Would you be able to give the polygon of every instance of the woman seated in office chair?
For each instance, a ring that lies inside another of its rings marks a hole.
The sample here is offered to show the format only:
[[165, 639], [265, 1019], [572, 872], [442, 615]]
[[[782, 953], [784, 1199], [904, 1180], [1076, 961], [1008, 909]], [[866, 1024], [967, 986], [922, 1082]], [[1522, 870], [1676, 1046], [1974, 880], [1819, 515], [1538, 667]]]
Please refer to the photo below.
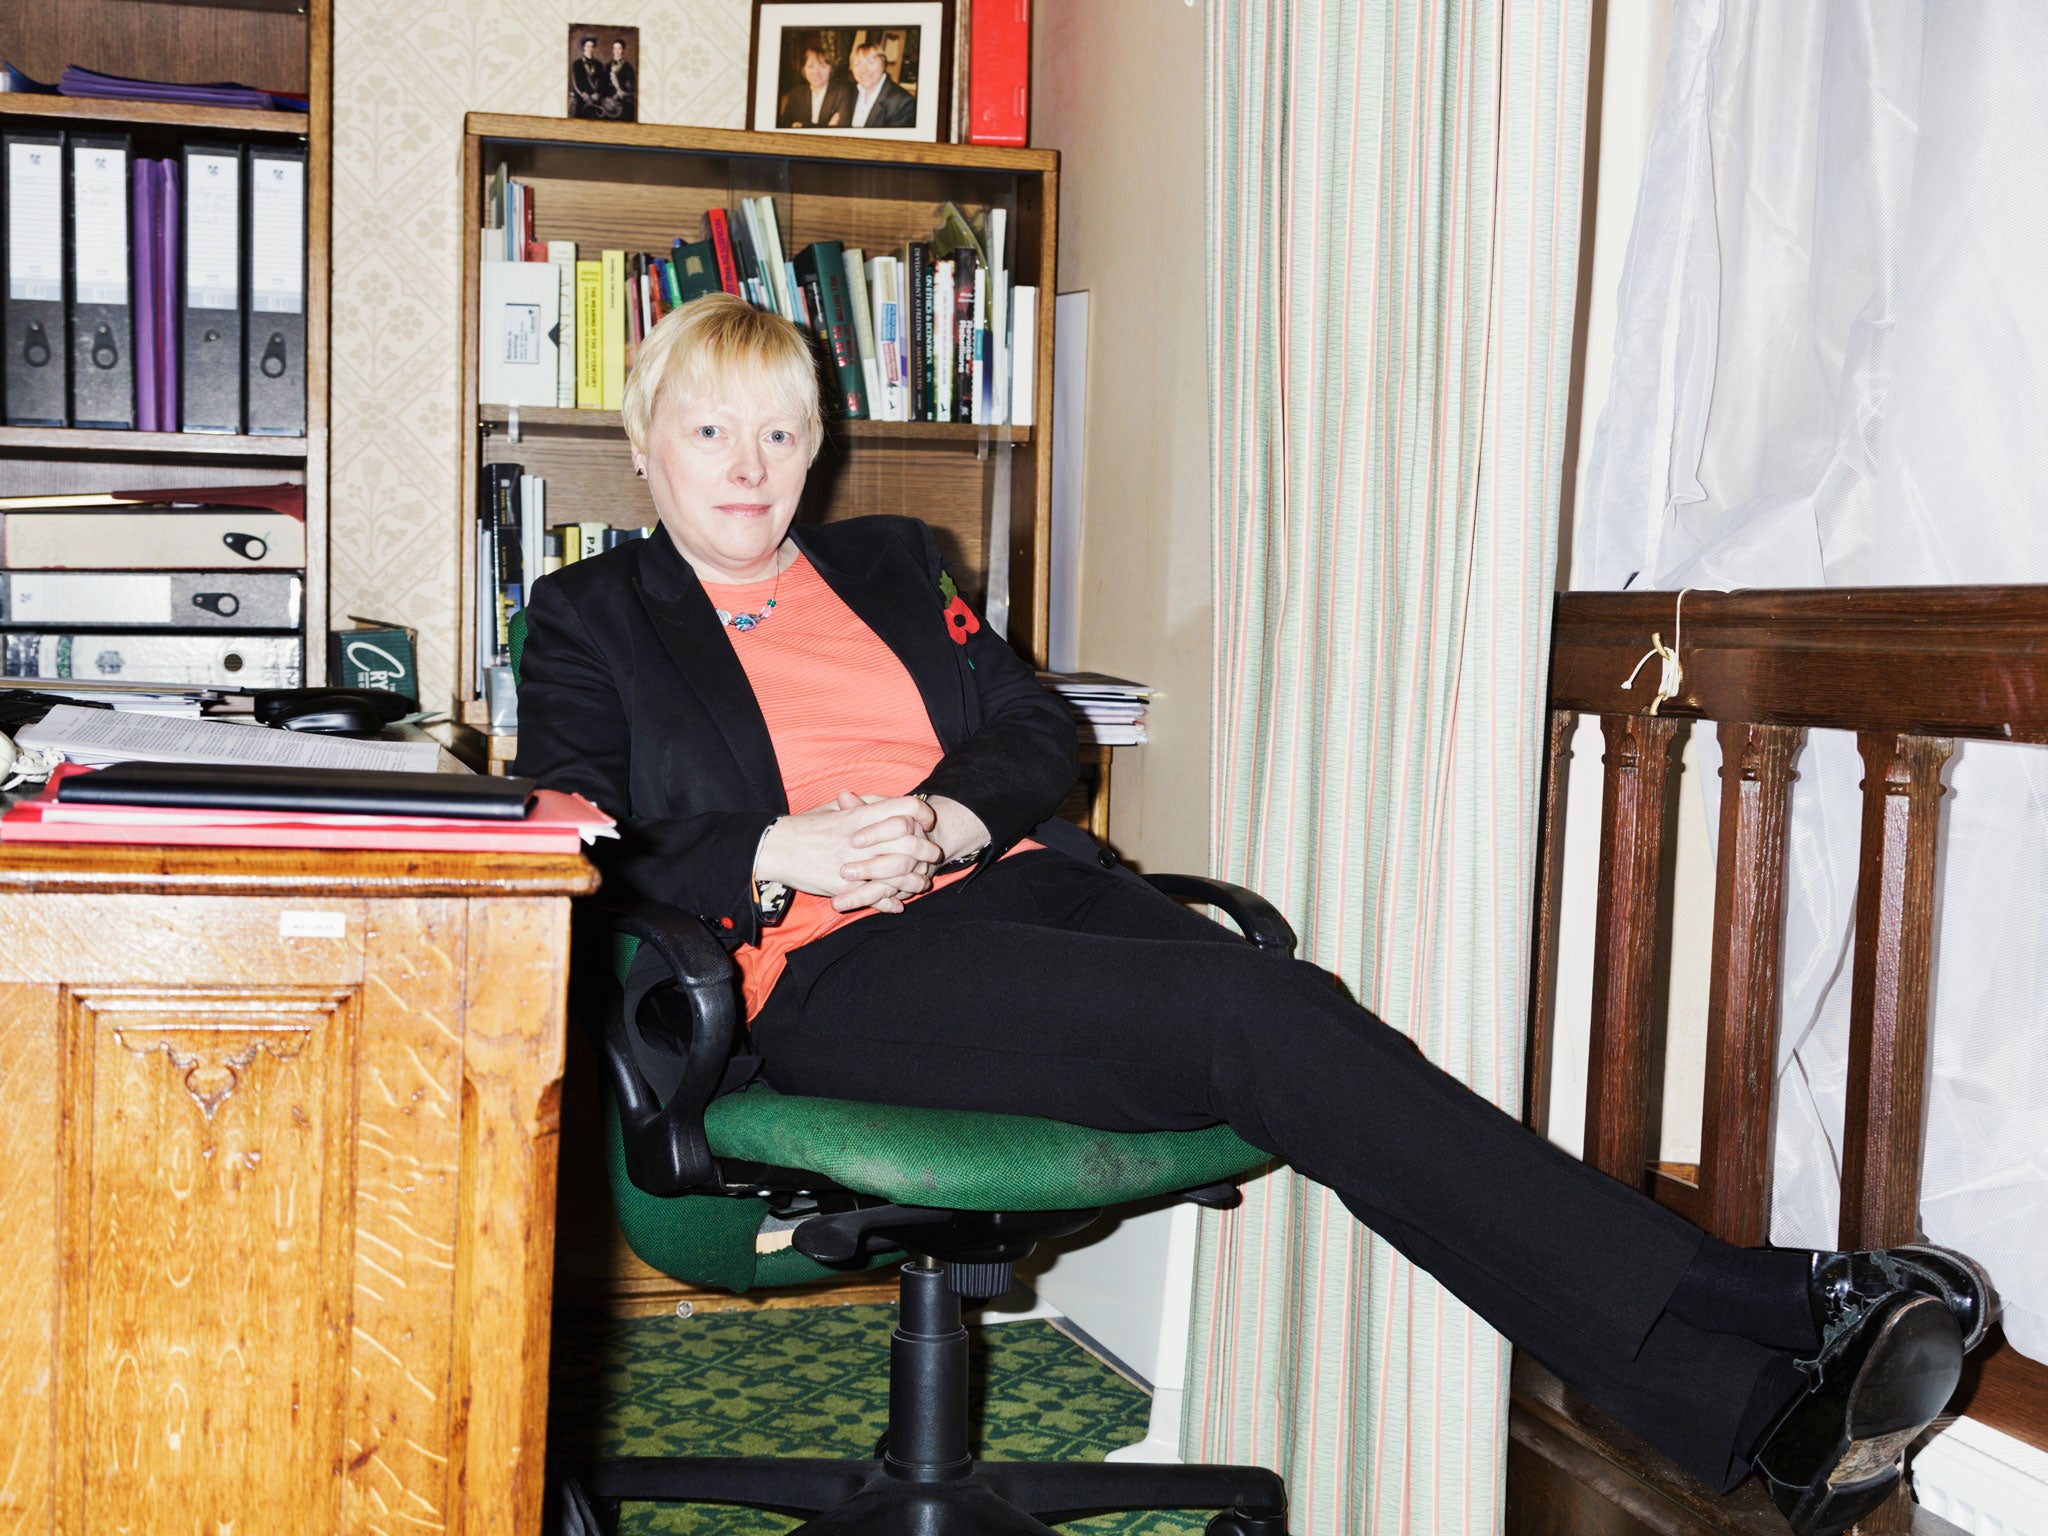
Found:
[[732, 949], [764, 1078], [783, 1092], [1041, 1116], [1122, 1132], [1219, 1124], [1336, 1191], [1353, 1212], [1563, 1379], [1712, 1485], [1731, 1488], [1755, 1467], [1799, 1531], [1841, 1530], [1895, 1486], [1902, 1447], [1942, 1408], [1992, 1303], [1981, 1269], [1962, 1256], [1926, 1247], [1858, 1255], [1735, 1249], [1555, 1148], [1442, 1072], [1314, 965], [1263, 954], [1123, 872], [1095, 841], [1054, 815], [1076, 776], [1076, 734], [1066, 709], [960, 598], [925, 525], [895, 516], [795, 527], [793, 517], [823, 430], [813, 357], [795, 327], [721, 294], [684, 306], [649, 333], [623, 399], [626, 432], [661, 519], [657, 534], [548, 576], [533, 589], [524, 662], [520, 772], [588, 797], [620, 820], [606, 879], [705, 917]]

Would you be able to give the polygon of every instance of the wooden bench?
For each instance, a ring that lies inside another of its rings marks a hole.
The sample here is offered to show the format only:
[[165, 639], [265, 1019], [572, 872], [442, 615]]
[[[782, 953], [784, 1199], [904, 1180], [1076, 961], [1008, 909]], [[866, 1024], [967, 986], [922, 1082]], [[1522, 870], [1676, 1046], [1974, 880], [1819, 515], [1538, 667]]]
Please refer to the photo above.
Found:
[[[1571, 737], [1581, 714], [1600, 717], [1605, 744], [1584, 1156], [1735, 1244], [1767, 1242], [1790, 788], [1794, 761], [1810, 729], [1854, 731], [1865, 770], [1852, 962], [1851, 1025], [1838, 1244], [1845, 1248], [1886, 1247], [1918, 1236], [1931, 956], [1943, 771], [1957, 739], [2048, 743], [2048, 587], [1922, 587], [1685, 594], [1679, 683], [1654, 711], [1661, 665], [1655, 657], [1622, 689], [1656, 636], [1679, 643], [1678, 593], [1568, 593], [1559, 598], [1554, 630], [1527, 1085], [1528, 1120], [1542, 1131], [1549, 1102], [1560, 878]], [[1517, 1361], [1511, 1407], [1507, 1529], [1512, 1533], [1783, 1532], [1784, 1526], [1754, 1482], [1722, 1499], [1626, 1434], [1529, 1360]], [[1662, 1089], [1654, 1080], [1660, 927], [1668, 923], [1674, 748], [1687, 721], [1714, 721], [1723, 758], [1700, 1162], [1695, 1168], [1653, 1163], [1648, 1128]], [[2048, 1448], [2048, 1370], [1992, 1338], [1976, 1355], [1952, 1409]], [[1858, 1529], [1904, 1532], [1913, 1513], [1903, 1493]], [[1923, 1512], [1911, 1529], [1939, 1526]]]

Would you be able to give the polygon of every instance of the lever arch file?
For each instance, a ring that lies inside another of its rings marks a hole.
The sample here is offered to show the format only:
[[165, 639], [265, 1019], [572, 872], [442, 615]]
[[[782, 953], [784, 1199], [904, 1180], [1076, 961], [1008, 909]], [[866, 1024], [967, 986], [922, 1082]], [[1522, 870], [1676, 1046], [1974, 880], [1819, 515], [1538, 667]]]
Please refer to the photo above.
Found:
[[64, 182], [62, 161], [63, 135], [58, 132], [21, 132], [0, 135], [5, 151], [5, 295], [0, 310], [0, 345], [4, 345], [5, 420], [10, 425], [67, 426], [68, 362], [63, 275]]
[[304, 436], [306, 426], [305, 321], [305, 149], [260, 144], [249, 151], [249, 279], [246, 352], [247, 432], [253, 435]]
[[71, 301], [70, 340], [71, 420], [78, 427], [132, 429], [136, 424], [136, 381], [130, 277], [131, 232], [129, 210], [130, 139], [125, 135], [72, 135], [67, 146]]
[[181, 430], [188, 433], [239, 434], [243, 429], [243, 327], [241, 274], [243, 151], [234, 145], [188, 144], [184, 147], [182, 350]]

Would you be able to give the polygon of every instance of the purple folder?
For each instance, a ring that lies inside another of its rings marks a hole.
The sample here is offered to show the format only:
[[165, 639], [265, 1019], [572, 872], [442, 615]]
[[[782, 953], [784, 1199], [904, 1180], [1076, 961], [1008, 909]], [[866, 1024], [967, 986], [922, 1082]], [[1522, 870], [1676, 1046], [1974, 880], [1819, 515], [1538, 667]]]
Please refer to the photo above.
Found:
[[278, 105], [278, 95], [231, 82], [205, 83], [164, 82], [109, 74], [74, 65], [66, 67], [58, 82], [57, 91], [65, 96], [144, 100], [260, 109], [270, 109]]
[[132, 207], [132, 291], [134, 329], [137, 429], [143, 431], [161, 431], [157, 385], [157, 239], [155, 230], [157, 161], [140, 158], [133, 163], [131, 195]]
[[160, 430], [181, 431], [179, 323], [182, 307], [181, 277], [182, 273], [180, 167], [174, 158], [159, 163], [157, 220], [157, 381]]

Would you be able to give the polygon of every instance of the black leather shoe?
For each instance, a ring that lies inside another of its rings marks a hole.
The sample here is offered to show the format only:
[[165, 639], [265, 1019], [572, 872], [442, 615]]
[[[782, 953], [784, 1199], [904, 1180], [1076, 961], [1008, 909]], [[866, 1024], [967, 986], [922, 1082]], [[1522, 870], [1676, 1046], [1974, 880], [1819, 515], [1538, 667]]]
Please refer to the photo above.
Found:
[[1752, 1462], [1769, 1493], [1798, 1536], [1824, 1536], [1844, 1530], [1883, 1501], [1900, 1480], [1902, 1452], [1942, 1410], [1959, 1380], [1963, 1355], [1962, 1334], [1954, 1313], [1941, 1299], [1910, 1290], [1895, 1289], [1875, 1300], [1845, 1296], [1818, 1357], [1800, 1363], [1811, 1384], [1789, 1405], [1752, 1454]]
[[1988, 1275], [1972, 1258], [1953, 1250], [1923, 1243], [1878, 1251], [1815, 1253], [1809, 1284], [1815, 1322], [1823, 1341], [1852, 1325], [1877, 1302], [1892, 1294], [1921, 1294], [1942, 1302], [1955, 1317], [1965, 1353], [1975, 1348], [1987, 1332], [1993, 1312], [1993, 1294]]

